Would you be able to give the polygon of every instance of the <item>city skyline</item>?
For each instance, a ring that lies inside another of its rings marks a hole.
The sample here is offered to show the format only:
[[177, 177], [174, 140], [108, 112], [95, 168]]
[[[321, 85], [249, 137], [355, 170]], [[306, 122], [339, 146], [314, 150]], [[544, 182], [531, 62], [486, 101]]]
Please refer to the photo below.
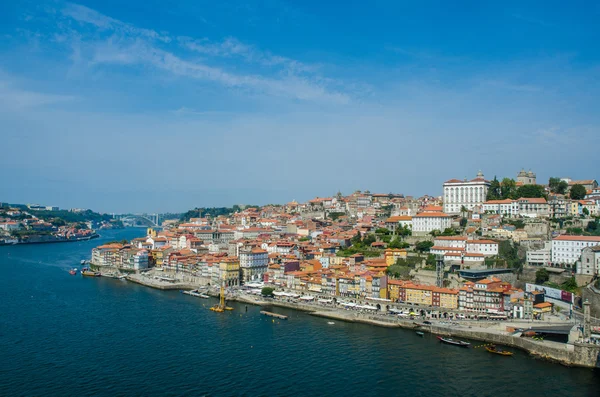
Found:
[[198, 206], [280, 203], [366, 188], [373, 192], [441, 195], [441, 183], [452, 178], [472, 178], [481, 169], [487, 178], [515, 177], [520, 168], [533, 169], [542, 184], [550, 177], [592, 178], [600, 121], [594, 106], [598, 101], [597, 5], [574, 7], [502, 3], [502, 7], [477, 5], [458, 7], [387, 4], [366, 7], [284, 3], [207, 5], [183, 1], [170, 6], [133, 3], [128, 10], [116, 3], [47, 1], [1, 5], [0, 119], [6, 149], [0, 161], [5, 182], [0, 189], [0, 196], [7, 202], [37, 202], [68, 207], [88, 207], [105, 212], [178, 212]]

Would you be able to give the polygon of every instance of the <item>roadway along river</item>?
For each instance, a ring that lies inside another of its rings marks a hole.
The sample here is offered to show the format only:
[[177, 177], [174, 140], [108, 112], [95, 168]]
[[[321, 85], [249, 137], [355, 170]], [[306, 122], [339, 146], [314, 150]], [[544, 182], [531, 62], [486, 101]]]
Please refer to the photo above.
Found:
[[420, 339], [413, 331], [339, 322], [328, 326], [328, 320], [289, 310], [276, 309], [291, 317], [286, 322], [260, 316], [258, 307], [233, 304], [235, 311], [221, 314], [210, 312], [207, 307], [214, 302], [171, 292], [157, 291], [120, 280], [70, 276], [67, 270], [90, 256], [91, 248], [104, 242], [139, 237], [144, 229], [127, 229], [118, 231], [103, 231], [101, 238], [89, 242], [0, 247], [0, 396], [25, 395], [168, 395], [213, 396], [230, 395], [373, 396], [377, 395], [436, 396], [597, 396], [600, 389], [600, 378], [594, 370], [569, 368], [535, 359], [517, 350], [514, 357], [495, 356], [482, 349], [465, 349], [440, 344], [430, 335]]

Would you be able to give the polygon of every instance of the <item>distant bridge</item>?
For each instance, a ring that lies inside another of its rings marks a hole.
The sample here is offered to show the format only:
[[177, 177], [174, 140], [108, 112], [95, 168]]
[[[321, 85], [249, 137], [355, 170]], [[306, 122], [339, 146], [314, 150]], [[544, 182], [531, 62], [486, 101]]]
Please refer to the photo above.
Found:
[[124, 224], [129, 226], [158, 227], [160, 226], [162, 220], [160, 214], [145, 214], [113, 214], [113, 218], [116, 219], [121, 220]]

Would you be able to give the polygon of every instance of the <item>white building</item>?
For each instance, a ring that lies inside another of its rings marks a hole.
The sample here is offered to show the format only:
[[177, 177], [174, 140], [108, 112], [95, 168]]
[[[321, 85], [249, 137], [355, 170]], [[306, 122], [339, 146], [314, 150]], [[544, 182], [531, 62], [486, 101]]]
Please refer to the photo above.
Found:
[[242, 274], [242, 279], [244, 282], [255, 281], [261, 281], [264, 279], [264, 275], [267, 271], [268, 267], [268, 252], [262, 249], [255, 248], [250, 250], [240, 250], [239, 261], [240, 259], [240, 266]]
[[573, 265], [580, 259], [582, 250], [587, 247], [590, 247], [600, 245], [600, 236], [578, 236], [562, 235], [552, 239], [552, 263], [559, 266], [566, 265]]
[[550, 212], [548, 204], [544, 198], [520, 198], [517, 200], [506, 199], [502, 200], [493, 200], [487, 201], [482, 204], [482, 208], [483, 212], [502, 215], [505, 217], [514, 217], [518, 216], [529, 217], [548, 217]]
[[528, 250], [526, 253], [526, 261], [529, 266], [547, 266], [551, 263], [552, 259], [552, 252], [551, 248], [552, 246], [552, 242], [545, 242], [544, 248], [537, 250]]
[[413, 217], [413, 235], [424, 235], [429, 233], [434, 230], [438, 230], [442, 232], [446, 229], [451, 227], [451, 216], [442, 212], [424, 212], [418, 214]]
[[462, 181], [455, 179], [451, 179], [443, 184], [444, 195], [443, 199], [444, 205], [444, 212], [450, 214], [459, 214], [463, 206], [469, 210], [473, 210], [475, 206], [483, 204], [486, 200], [487, 193], [491, 182], [485, 180], [484, 176], [480, 171], [475, 178], [470, 181], [466, 179]]
[[484, 213], [489, 213], [502, 215], [506, 217], [514, 217], [518, 215], [519, 211], [519, 203], [515, 200], [507, 199], [502, 200], [493, 200], [487, 201], [482, 204], [482, 209]]
[[134, 269], [137, 270], [143, 270], [148, 268], [148, 260], [149, 258], [148, 251], [144, 250], [139, 250], [134, 257]]
[[466, 252], [472, 254], [481, 254], [485, 256], [494, 256], [498, 254], [499, 243], [495, 241], [491, 240], [473, 240], [467, 241], [466, 248]]

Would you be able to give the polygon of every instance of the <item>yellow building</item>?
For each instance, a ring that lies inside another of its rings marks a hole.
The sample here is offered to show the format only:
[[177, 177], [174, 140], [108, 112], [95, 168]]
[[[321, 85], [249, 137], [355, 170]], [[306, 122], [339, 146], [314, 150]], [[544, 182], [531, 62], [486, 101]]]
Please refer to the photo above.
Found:
[[152, 228], [148, 228], [147, 231], [147, 236], [152, 237], [157, 237], [157, 232]]
[[226, 286], [240, 286], [240, 263], [237, 257], [221, 258], [219, 263], [220, 277], [220, 282], [224, 282]]
[[458, 300], [459, 292], [458, 290], [442, 288], [435, 288], [434, 290], [435, 300], [439, 299], [439, 307], [447, 309], [458, 309]]
[[421, 286], [409, 284], [405, 288], [406, 297], [405, 301], [411, 303], [416, 303], [420, 305], [424, 305], [431, 306], [433, 301], [432, 299], [433, 297], [432, 291], [430, 286]]
[[384, 251], [384, 255], [387, 266], [391, 266], [391, 265], [395, 264], [398, 259], [406, 259], [407, 257], [407, 251], [404, 249], [387, 249]]

